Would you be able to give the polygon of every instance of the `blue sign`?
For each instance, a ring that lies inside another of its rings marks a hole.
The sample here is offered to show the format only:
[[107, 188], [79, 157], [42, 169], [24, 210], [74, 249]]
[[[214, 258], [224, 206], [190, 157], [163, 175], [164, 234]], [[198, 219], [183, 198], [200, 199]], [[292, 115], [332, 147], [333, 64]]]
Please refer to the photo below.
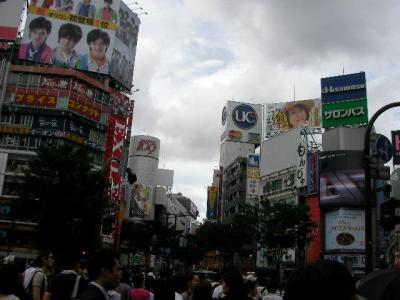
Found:
[[389, 139], [386, 137], [380, 134], [376, 142], [376, 148], [377, 154], [380, 160], [386, 163], [392, 158], [393, 154], [392, 145]]
[[321, 78], [321, 100], [323, 104], [328, 103], [360, 99], [367, 99], [366, 86], [366, 81], [365, 72], [357, 73], [325, 78]]
[[259, 168], [260, 166], [260, 155], [256, 154], [252, 154], [248, 155], [248, 167], [251, 168]]
[[241, 129], [245, 129], [245, 130], [253, 128], [256, 124], [258, 119], [257, 114], [253, 107], [249, 105], [245, 104], [241, 104], [233, 109], [232, 116], [233, 121], [236, 126]]

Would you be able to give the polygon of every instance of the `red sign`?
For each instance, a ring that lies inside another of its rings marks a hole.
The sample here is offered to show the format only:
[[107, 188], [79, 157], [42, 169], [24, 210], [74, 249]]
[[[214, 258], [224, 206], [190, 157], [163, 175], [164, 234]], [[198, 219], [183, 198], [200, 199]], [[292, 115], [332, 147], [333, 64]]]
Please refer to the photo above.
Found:
[[85, 116], [91, 119], [96, 121], [100, 121], [101, 115], [101, 111], [97, 108], [92, 105], [88, 104], [83, 100], [79, 100], [69, 99], [68, 106], [69, 109]]
[[312, 239], [309, 243], [307, 247], [306, 258], [306, 262], [309, 263], [319, 260], [320, 258], [321, 241], [319, 227], [320, 221], [320, 217], [319, 196], [312, 196], [307, 198], [306, 203], [308, 205], [309, 209], [310, 220], [316, 224], [317, 226], [312, 233]]
[[119, 228], [118, 223], [120, 204], [123, 196], [122, 187], [122, 175], [120, 172], [120, 163], [122, 156], [122, 152], [125, 140], [126, 126], [125, 120], [116, 117], [111, 115], [109, 119], [109, 125], [107, 139], [107, 147], [105, 157], [105, 161], [108, 166], [109, 162], [110, 171], [111, 187], [109, 195], [110, 195], [110, 215], [114, 217], [112, 238], [114, 243], [116, 241]]
[[146, 139], [141, 139], [143, 140], [140, 140], [138, 145], [136, 151], [142, 151], [147, 153], [148, 156], [150, 154], [157, 150], [157, 146], [155, 141]]
[[55, 108], [57, 104], [57, 97], [55, 96], [42, 95], [26, 94], [17, 94], [16, 97], [16, 104], [19, 105], [23, 105], [41, 107], [48, 107]]
[[71, 80], [69, 79], [60, 78], [43, 76], [41, 78], [39, 87], [41, 88], [60, 89], [65, 90], [69, 90], [71, 87]]

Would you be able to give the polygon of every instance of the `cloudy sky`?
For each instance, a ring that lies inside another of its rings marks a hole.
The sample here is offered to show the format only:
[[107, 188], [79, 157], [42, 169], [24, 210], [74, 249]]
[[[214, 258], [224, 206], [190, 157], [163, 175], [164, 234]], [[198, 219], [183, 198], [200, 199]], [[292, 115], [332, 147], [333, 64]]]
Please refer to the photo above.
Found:
[[[296, 85], [296, 100], [320, 97], [320, 78], [348, 73], [366, 71], [370, 117], [379, 107], [400, 98], [400, 35], [398, 18], [400, 9], [397, 1], [353, 0], [341, 0], [331, 1], [309, 0], [143, 0], [138, 2], [149, 14], [140, 16], [142, 20], [137, 50], [134, 85], [141, 90], [134, 94], [135, 108], [133, 134], [149, 134], [161, 139], [160, 167], [175, 169], [174, 192], [181, 192], [192, 199], [199, 208], [202, 220], [206, 212], [206, 187], [212, 182], [212, 169], [218, 166], [221, 111], [227, 100], [243, 101], [253, 103], [281, 102], [293, 100], [293, 86]], [[388, 135], [391, 129], [400, 129], [396, 121], [400, 110], [385, 114], [377, 123], [377, 131]]]

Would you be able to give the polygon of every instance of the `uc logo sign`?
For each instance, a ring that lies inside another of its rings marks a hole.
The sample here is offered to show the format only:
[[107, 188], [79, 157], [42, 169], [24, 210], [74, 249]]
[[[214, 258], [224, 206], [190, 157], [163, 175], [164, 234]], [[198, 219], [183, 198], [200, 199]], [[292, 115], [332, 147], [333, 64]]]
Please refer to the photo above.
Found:
[[256, 111], [250, 106], [246, 104], [242, 104], [236, 107], [235, 107], [232, 113], [232, 118], [235, 125], [240, 128], [245, 130], [253, 128], [256, 124], [258, 119]]

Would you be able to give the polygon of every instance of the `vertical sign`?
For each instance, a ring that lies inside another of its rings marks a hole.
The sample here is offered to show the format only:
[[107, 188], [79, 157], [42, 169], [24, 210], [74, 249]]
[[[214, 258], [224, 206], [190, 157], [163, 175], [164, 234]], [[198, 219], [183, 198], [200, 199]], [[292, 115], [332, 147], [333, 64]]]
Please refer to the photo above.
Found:
[[393, 154], [393, 164], [395, 165], [399, 165], [400, 163], [400, 130], [396, 130], [398, 131], [392, 131], [392, 136]]
[[301, 188], [307, 186], [307, 143], [305, 139], [299, 143], [297, 149], [297, 161], [296, 182], [296, 186], [297, 188]]
[[251, 200], [255, 199], [259, 196], [260, 174], [260, 155], [256, 154], [250, 154], [249, 156], [248, 154], [247, 165], [247, 183], [246, 196], [247, 200]]

